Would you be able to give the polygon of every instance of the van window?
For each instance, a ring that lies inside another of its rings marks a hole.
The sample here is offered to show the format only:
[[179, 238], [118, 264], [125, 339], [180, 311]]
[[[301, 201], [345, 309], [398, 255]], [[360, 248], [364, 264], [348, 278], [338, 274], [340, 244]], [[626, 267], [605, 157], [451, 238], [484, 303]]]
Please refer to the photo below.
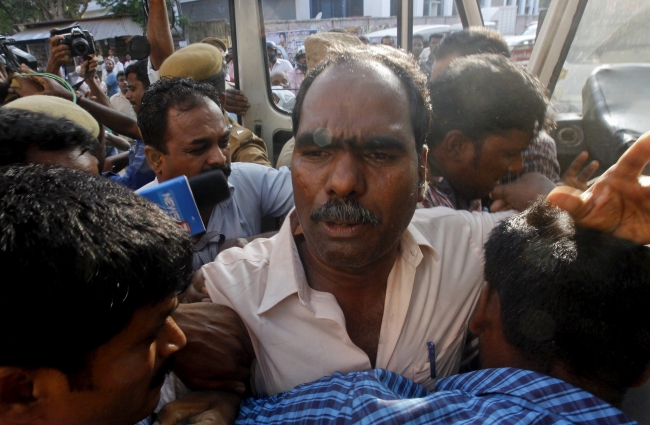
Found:
[[635, 63], [650, 63], [650, 39], [647, 34], [647, 25], [650, 18], [650, 3], [646, 0], [590, 0], [587, 5], [562, 70], [552, 98], [554, 110], [559, 113], [574, 112], [582, 112], [582, 89], [589, 76], [598, 66], [606, 64]]

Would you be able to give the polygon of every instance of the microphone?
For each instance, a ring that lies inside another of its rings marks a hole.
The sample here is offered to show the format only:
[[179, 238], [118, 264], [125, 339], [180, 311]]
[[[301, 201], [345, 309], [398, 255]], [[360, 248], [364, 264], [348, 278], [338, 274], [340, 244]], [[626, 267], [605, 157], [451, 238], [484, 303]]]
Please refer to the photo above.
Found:
[[184, 230], [192, 236], [206, 231], [199, 212], [214, 208], [214, 206], [230, 197], [230, 192], [225, 175], [219, 168], [208, 172], [202, 173], [189, 179], [185, 175], [167, 181], [153, 187], [137, 191], [137, 193], [162, 208]]

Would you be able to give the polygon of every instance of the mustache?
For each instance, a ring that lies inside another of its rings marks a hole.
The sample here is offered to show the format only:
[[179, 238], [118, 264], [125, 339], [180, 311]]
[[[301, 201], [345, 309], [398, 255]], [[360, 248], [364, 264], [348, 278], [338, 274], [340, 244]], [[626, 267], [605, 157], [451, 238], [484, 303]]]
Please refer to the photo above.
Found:
[[166, 376], [170, 374], [174, 367], [175, 363], [175, 359], [173, 356], [169, 356], [161, 366], [152, 379], [150, 385], [150, 389], [155, 389], [159, 387], [164, 383]]
[[358, 201], [352, 200], [338, 200], [330, 199], [322, 206], [312, 211], [310, 218], [313, 222], [317, 223], [321, 221], [341, 221], [349, 223], [369, 224], [376, 226], [380, 224], [380, 220], [378, 216], [368, 209], [360, 205]]
[[231, 170], [232, 172], [230, 165], [224, 163], [223, 165], [216, 165], [207, 170], [203, 171], [206, 172], [216, 170], [221, 170], [225, 176], [225, 177], [229, 177], [231, 174]]

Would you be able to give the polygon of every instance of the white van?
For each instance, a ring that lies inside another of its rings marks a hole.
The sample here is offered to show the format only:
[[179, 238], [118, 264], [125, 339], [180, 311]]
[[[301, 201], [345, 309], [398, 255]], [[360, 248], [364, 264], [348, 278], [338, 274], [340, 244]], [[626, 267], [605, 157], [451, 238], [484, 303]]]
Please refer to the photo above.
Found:
[[[426, 44], [430, 35], [440, 33], [444, 34], [449, 33], [451, 28], [450, 25], [414, 25], [412, 33], [414, 35], [422, 35], [424, 38]], [[372, 44], [380, 44], [382, 38], [388, 36], [392, 37], [395, 45], [397, 45], [397, 28], [394, 27], [365, 34]]]

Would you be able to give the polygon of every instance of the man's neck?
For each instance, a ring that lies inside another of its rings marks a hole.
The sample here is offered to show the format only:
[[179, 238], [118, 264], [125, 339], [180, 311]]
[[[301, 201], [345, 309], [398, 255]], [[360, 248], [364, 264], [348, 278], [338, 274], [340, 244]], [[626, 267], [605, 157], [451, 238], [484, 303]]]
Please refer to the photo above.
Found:
[[592, 379], [586, 379], [576, 375], [560, 365], [552, 365], [549, 371], [549, 375], [562, 380], [582, 389], [605, 401], [613, 406], [620, 408], [625, 396], [625, 391], [618, 391], [604, 385], [596, 382]]
[[466, 197], [454, 187], [453, 182], [449, 178], [445, 177], [445, 174], [437, 164], [436, 162], [430, 160], [428, 163], [428, 174], [433, 177], [443, 177], [449, 185], [453, 190], [454, 199], [455, 203], [455, 209], [460, 210], [467, 210], [471, 204], [474, 199], [469, 199]]
[[342, 311], [345, 318], [347, 334], [355, 345], [367, 354], [371, 367], [376, 367], [376, 363], [388, 281], [389, 276], [399, 253], [399, 246], [397, 246], [372, 264], [356, 269], [343, 269], [330, 266], [326, 264], [311, 251], [303, 235], [299, 235], [295, 238], [302, 264], [304, 268], [308, 285], [314, 290], [331, 293], [335, 298]]
[[361, 293], [365, 291], [374, 291], [378, 288], [385, 287], [387, 280], [397, 258], [399, 246], [395, 247], [379, 259], [371, 264], [358, 268], [351, 269], [334, 267], [327, 264], [317, 257], [309, 247], [303, 235], [297, 235], [295, 238], [299, 253], [306, 275], [309, 286], [315, 290], [333, 293]]

